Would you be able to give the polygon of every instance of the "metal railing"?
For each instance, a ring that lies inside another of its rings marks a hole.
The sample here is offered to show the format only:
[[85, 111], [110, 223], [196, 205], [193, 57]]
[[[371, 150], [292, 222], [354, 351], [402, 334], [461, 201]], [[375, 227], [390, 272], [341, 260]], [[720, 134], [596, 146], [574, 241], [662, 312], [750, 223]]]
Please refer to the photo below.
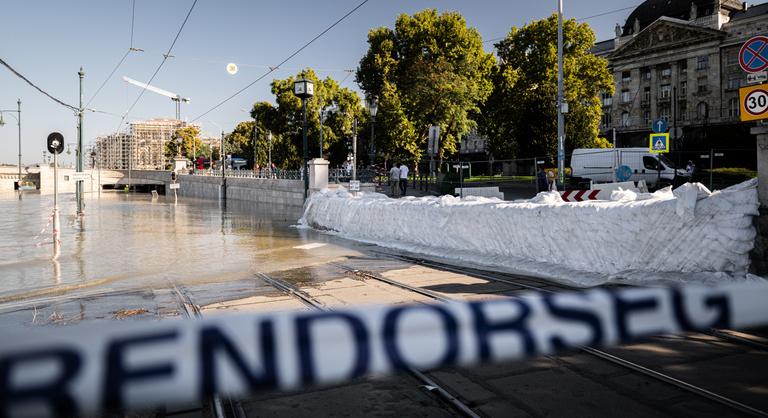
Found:
[[[329, 171], [329, 183], [336, 183], [336, 184], [349, 182], [352, 178], [352, 171], [342, 168], [331, 168]], [[357, 175], [357, 179], [363, 183], [371, 183], [376, 182], [377, 178], [376, 171], [371, 169], [358, 169], [356, 173]]]
[[[250, 170], [238, 170], [228, 169], [225, 173], [226, 177], [241, 178], [268, 179], [295, 180], [303, 180], [302, 170], [288, 170], [276, 169], [272, 170], [268, 169]], [[190, 175], [196, 175], [217, 177], [221, 177], [221, 170], [213, 170], [207, 169], [199, 170], [190, 173]]]

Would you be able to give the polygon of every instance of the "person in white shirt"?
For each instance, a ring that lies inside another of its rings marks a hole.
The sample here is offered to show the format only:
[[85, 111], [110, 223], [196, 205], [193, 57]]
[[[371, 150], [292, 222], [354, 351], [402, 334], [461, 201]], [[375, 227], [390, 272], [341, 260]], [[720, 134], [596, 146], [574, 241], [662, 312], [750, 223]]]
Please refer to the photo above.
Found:
[[402, 163], [399, 169], [400, 173], [399, 174], [399, 179], [401, 195], [404, 196], [406, 195], [406, 192], [408, 177], [409, 170], [405, 163]]
[[390, 181], [391, 197], [398, 197], [399, 180], [400, 170], [396, 164], [390, 169], [389, 174]]

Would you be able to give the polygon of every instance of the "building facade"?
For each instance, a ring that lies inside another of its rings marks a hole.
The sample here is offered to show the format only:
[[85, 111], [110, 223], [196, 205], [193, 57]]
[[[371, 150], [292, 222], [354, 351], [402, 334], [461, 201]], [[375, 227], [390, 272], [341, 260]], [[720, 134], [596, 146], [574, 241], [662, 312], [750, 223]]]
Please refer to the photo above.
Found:
[[175, 130], [188, 126], [186, 122], [174, 119], [153, 119], [145, 121], [136, 121], [131, 123], [129, 133], [120, 133], [103, 136], [96, 138], [96, 160], [102, 164], [102, 168], [111, 169], [165, 169], [169, 162], [164, 153], [166, 143], [171, 140]]
[[609, 70], [614, 74], [615, 90], [613, 95], [603, 93], [602, 104], [601, 135], [611, 140], [615, 131], [617, 146], [647, 146], [652, 121], [662, 118], [668, 122], [673, 143], [678, 149], [707, 149], [713, 147], [754, 147], [754, 139], [749, 133], [749, 124], [739, 123], [739, 106], [738, 89], [746, 84], [746, 74], [739, 66], [738, 55], [741, 45], [751, 37], [768, 31], [768, 3], [749, 7], [737, 0], [647, 0], [635, 9], [629, 16], [623, 27], [616, 25], [616, 38], [595, 44], [592, 52], [609, 60]]

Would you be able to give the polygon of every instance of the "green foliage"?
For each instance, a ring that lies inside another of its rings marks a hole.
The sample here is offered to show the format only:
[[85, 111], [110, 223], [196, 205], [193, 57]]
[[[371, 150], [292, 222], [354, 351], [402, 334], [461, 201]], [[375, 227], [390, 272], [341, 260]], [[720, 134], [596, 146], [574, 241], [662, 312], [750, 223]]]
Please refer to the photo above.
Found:
[[[519, 29], [513, 27], [505, 39], [496, 44], [499, 65], [494, 69], [492, 77], [495, 88], [482, 110], [481, 132], [488, 136], [490, 150], [496, 158], [510, 158], [555, 155], [557, 151], [557, 14], [545, 19], [532, 22]], [[607, 61], [588, 52], [594, 44], [595, 36], [588, 24], [571, 19], [563, 21], [564, 55], [564, 94], [569, 106], [569, 113], [565, 115], [566, 143], [566, 152], [575, 148], [601, 146], [602, 142], [597, 138], [601, 113], [599, 94], [603, 92], [613, 93], [613, 79], [607, 68]]]
[[490, 74], [494, 64], [494, 57], [484, 51], [479, 33], [468, 26], [462, 15], [454, 11], [439, 15], [433, 8], [410, 15], [402, 14], [397, 18], [394, 29], [384, 27], [371, 30], [368, 35], [369, 49], [360, 62], [355, 78], [365, 93], [379, 98], [379, 112], [376, 118], [376, 148], [385, 152], [381, 153], [391, 158], [419, 161], [426, 148], [429, 127], [436, 124], [441, 127], [440, 156], [456, 154], [459, 139], [477, 125], [472, 117], [491, 92]]
[[320, 157], [319, 143], [321, 126], [320, 117], [321, 108], [326, 113], [322, 124], [323, 154], [328, 157], [333, 165], [337, 165], [346, 160], [347, 152], [343, 144], [344, 140], [353, 137], [353, 120], [365, 120], [365, 115], [358, 95], [352, 90], [340, 87], [338, 83], [330, 77], [323, 80], [319, 79], [313, 70], [308, 68], [296, 76], [281, 80], [272, 80], [271, 91], [275, 95], [276, 107], [267, 102], [258, 102], [252, 107], [251, 115], [257, 122], [257, 162], [266, 161], [266, 153], [262, 154], [261, 149], [265, 150], [268, 145], [268, 133], [272, 132], [272, 159], [280, 168], [295, 169], [300, 166], [302, 159], [303, 142], [302, 131], [303, 124], [302, 101], [293, 94], [293, 84], [296, 79], [306, 78], [314, 82], [314, 96], [307, 100], [307, 129], [309, 158]]
[[585, 145], [584, 147], [587, 148], [613, 148], [613, 146], [612, 142], [607, 139], [603, 137], [595, 137], [595, 138], [592, 142]]
[[[738, 167], [723, 167], [719, 168], [714, 168], [711, 173], [722, 175], [741, 177], [745, 180], [757, 177], [757, 171], [746, 168]], [[707, 167], [701, 170], [708, 172], [710, 171]]]
[[[185, 127], [177, 129], [173, 134], [170, 141], [166, 142], [164, 149], [165, 158], [172, 158], [180, 155], [190, 159], [194, 158], [193, 151], [198, 155], [204, 155], [202, 144], [200, 137], [200, 132], [198, 127], [194, 125], [190, 125]], [[181, 143], [179, 143], [179, 139], [181, 139]]]

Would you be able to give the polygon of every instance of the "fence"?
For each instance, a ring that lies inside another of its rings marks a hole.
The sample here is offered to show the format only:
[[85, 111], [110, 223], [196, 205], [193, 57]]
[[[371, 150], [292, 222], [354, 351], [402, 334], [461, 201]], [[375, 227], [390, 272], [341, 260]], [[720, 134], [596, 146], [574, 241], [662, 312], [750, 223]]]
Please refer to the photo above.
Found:
[[[352, 179], [352, 170], [343, 168], [331, 168], [329, 171], [329, 183], [336, 183], [336, 184], [348, 182]], [[373, 183], [375, 182], [380, 183], [380, 177], [375, 169], [357, 169], [356, 172], [357, 179], [363, 183]]]
[[[672, 185], [676, 186], [688, 181], [700, 182], [713, 190], [727, 187], [755, 177], [757, 163], [755, 149], [713, 149], [680, 151], [663, 154], [650, 154], [646, 148], [620, 148], [616, 149], [590, 149], [578, 150], [565, 156], [566, 189], [588, 189], [591, 183], [600, 183], [627, 180], [636, 182], [642, 180], [652, 189]], [[505, 160], [467, 161], [445, 161], [434, 164], [438, 172], [433, 176], [429, 176], [429, 161], [420, 163], [417, 172], [412, 174], [412, 187], [439, 194], [453, 194], [455, 187], [483, 187], [496, 186], [510, 198], [529, 197], [549, 186], [537, 181], [538, 170], [543, 167], [549, 183], [556, 178], [558, 173], [556, 160], [550, 156]]]
[[[268, 179], [299, 180], [303, 179], [302, 170], [288, 170], [276, 169], [272, 170], [268, 169], [250, 170], [238, 170], [228, 169], [225, 173], [226, 177], [245, 178]], [[214, 170], [206, 169], [202, 170], [196, 169], [190, 174], [195, 175], [221, 177], [221, 170]]]

